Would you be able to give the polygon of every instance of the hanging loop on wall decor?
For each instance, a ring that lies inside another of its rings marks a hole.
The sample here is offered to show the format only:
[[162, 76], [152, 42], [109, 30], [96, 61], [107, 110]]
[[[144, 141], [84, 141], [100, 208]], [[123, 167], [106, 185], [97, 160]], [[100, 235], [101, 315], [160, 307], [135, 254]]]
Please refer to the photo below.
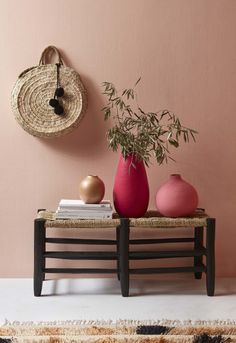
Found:
[[[12, 91], [11, 102], [12, 109], [16, 119], [23, 129], [32, 135], [39, 137], [49, 138], [58, 137], [68, 133], [78, 126], [87, 108], [87, 93], [79, 74], [74, 70], [66, 66], [59, 50], [54, 46], [48, 46], [42, 53], [40, 58], [39, 65], [24, 70], [19, 76]], [[53, 59], [55, 63], [50, 63]]]
[[51, 61], [54, 54], [57, 63], [62, 64], [60, 65], [65, 65], [65, 63], [58, 49], [54, 46], [47, 46], [43, 51], [40, 58], [39, 65], [44, 65]]

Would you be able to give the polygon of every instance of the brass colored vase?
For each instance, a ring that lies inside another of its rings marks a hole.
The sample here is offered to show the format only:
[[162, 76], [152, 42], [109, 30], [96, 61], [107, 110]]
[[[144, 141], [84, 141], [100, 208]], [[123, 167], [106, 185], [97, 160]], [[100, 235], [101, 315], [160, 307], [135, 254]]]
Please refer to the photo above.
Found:
[[97, 176], [92, 175], [88, 175], [87, 177], [82, 180], [79, 186], [79, 193], [80, 197], [85, 203], [89, 204], [93, 204], [100, 203], [102, 200], [104, 196], [105, 192], [105, 186], [102, 180]]

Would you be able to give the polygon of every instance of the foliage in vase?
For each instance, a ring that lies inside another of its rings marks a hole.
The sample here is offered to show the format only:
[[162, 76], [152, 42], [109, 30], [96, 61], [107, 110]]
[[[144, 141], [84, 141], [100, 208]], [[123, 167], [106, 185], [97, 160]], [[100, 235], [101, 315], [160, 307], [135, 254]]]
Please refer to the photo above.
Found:
[[146, 112], [138, 105], [137, 100], [136, 87], [140, 80], [140, 77], [133, 88], [123, 90], [118, 92], [113, 84], [109, 82], [103, 82], [103, 93], [107, 98], [107, 103], [102, 110], [105, 122], [112, 117], [114, 125], [108, 130], [107, 135], [109, 146], [113, 151], [117, 151], [119, 146], [124, 159], [132, 153], [139, 160], [144, 162], [148, 167], [150, 165], [151, 157], [154, 156], [159, 165], [173, 159], [170, 155], [170, 145], [178, 149], [181, 137], [183, 138], [184, 142], [189, 142], [191, 138], [194, 142], [197, 132], [193, 129], [189, 128], [182, 125], [179, 118], [172, 112], [168, 110], [163, 110], [156, 112]]

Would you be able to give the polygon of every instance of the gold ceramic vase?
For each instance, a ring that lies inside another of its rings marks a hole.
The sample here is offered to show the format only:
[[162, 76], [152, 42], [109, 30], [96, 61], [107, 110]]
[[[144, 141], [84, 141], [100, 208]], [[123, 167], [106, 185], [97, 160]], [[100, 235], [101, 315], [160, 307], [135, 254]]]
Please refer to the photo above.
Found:
[[105, 192], [105, 186], [102, 180], [97, 176], [91, 175], [86, 176], [81, 182], [79, 186], [79, 193], [80, 197], [85, 203], [90, 204], [100, 203], [102, 200], [104, 196]]

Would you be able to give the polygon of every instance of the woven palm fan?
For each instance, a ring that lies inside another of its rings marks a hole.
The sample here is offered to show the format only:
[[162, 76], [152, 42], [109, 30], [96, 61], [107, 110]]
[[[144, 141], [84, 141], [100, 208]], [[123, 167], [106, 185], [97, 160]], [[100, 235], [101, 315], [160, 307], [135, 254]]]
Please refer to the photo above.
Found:
[[[49, 46], [43, 51], [38, 65], [27, 69], [20, 74], [12, 91], [11, 102], [12, 109], [16, 119], [23, 129], [32, 135], [39, 137], [52, 138], [67, 134], [77, 127], [85, 112], [87, 107], [87, 94], [79, 74], [74, 70], [66, 66], [57, 48], [53, 46]], [[57, 110], [49, 104], [51, 99], [57, 100], [62, 113], [56, 114]], [[58, 86], [64, 90], [63, 95], [55, 99], [55, 92]], [[46, 62], [51, 60], [53, 54], [55, 55], [57, 64], [47, 64]]]

